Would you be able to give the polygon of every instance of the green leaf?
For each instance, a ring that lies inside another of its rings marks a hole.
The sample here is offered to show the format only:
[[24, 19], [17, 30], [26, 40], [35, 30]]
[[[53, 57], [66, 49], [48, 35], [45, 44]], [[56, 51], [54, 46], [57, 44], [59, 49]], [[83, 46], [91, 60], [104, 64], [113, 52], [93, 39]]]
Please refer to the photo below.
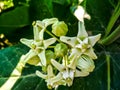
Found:
[[[19, 60], [20, 56], [28, 51], [26, 47], [22, 45], [18, 45], [16, 46], [15, 46], [1, 50], [0, 51], [0, 86], [7, 80], [10, 75], [17, 64]], [[21, 49], [22, 48], [24, 49]]]
[[3, 33], [7, 36], [11, 34], [12, 36], [13, 34], [13, 32], [18, 31], [16, 29], [24, 27], [30, 24], [29, 19], [29, 7], [25, 6], [21, 6], [14, 8], [14, 9], [7, 12], [2, 13], [0, 16], [0, 33]]
[[31, 0], [30, 3], [30, 17], [31, 21], [36, 20], [42, 20], [46, 18], [49, 18], [53, 16], [53, 9], [52, 0]]
[[2, 13], [0, 16], [0, 29], [2, 27], [3, 28], [8, 27], [12, 28], [16, 28], [25, 26], [29, 24], [29, 11], [28, 13], [29, 7], [25, 6], [20, 6], [15, 8], [14, 9], [7, 12]]

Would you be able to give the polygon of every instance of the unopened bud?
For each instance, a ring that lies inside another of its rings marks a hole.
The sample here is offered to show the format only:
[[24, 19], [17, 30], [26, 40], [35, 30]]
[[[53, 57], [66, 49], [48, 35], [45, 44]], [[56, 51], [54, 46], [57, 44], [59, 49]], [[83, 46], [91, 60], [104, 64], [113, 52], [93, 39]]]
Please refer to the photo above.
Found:
[[59, 21], [61, 22], [57, 22], [52, 25], [52, 33], [59, 37], [62, 36], [66, 35], [68, 31], [68, 27], [67, 26], [64, 22], [65, 21]]
[[58, 57], [62, 57], [67, 54], [68, 49], [67, 45], [63, 43], [60, 43], [56, 45], [54, 49], [56, 57], [57, 56]]

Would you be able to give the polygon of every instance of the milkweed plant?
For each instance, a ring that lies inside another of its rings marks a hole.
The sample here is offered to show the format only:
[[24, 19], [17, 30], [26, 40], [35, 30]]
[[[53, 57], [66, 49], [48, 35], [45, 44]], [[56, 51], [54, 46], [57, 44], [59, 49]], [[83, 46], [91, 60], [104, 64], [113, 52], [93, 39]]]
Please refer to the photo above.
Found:
[[[34, 38], [32, 39], [28, 39], [24, 38], [20, 39], [21, 42], [30, 48], [29, 52], [24, 55], [22, 55], [19, 62], [16, 67], [13, 71], [10, 77], [7, 81], [1, 88], [0, 90], [10, 90], [13, 86], [19, 77], [21, 76], [22, 70], [24, 67], [26, 63], [28, 63], [32, 65], [38, 66], [42, 68], [42, 71], [36, 70], [35, 74], [39, 77], [44, 79], [47, 85], [48, 89], [56, 88], [61, 85], [68, 86], [72, 86], [72, 85], [74, 82], [74, 78], [79, 77], [85, 77], [89, 75], [93, 71], [95, 67], [94, 60], [98, 58], [97, 57], [94, 51], [94, 46], [101, 36], [101, 34], [96, 35], [92, 36], [89, 36], [85, 28], [84, 19], [84, 18], [89, 19], [90, 19], [90, 16], [80, 4], [81, 4], [83, 0], [79, 0], [79, 4], [74, 12], [75, 17], [78, 19], [78, 31], [76, 36], [72, 37], [66, 36], [68, 31], [69, 31], [67, 24], [63, 21], [60, 21], [56, 18], [48, 18], [41, 21], [42, 20], [38, 20], [33, 22], [33, 26]], [[52, 36], [46, 39], [45, 36], [45, 32]], [[48, 26], [51, 27], [51, 31], [46, 29]], [[17, 76], [18, 77], [13, 77], [13, 76]]]

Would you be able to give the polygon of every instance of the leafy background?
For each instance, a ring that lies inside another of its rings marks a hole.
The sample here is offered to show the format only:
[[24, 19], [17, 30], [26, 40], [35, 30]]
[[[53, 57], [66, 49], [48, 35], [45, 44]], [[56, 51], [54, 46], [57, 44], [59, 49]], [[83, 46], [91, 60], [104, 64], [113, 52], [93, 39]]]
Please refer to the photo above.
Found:
[[[74, 10], [75, 6], [74, 6], [77, 2], [77, 0], [13, 0], [14, 4], [14, 7], [12, 7], [0, 13], [0, 33], [4, 33], [5, 35], [14, 45], [10, 47], [0, 50], [0, 86], [2, 86], [4, 82], [8, 79], [11, 73], [14, 69], [19, 60], [19, 59], [21, 55], [26, 53], [30, 49], [27, 47], [19, 43], [19, 39], [23, 37], [26, 38], [33, 38], [32, 26], [32, 22], [36, 20], [41, 20], [45, 18], [57, 17], [60, 20], [64, 20], [68, 26], [69, 27], [69, 31], [67, 35], [72, 36], [76, 35], [77, 31], [77, 20], [72, 14]], [[120, 74], [119, 76], [120, 70], [120, 44], [119, 39], [113, 43], [107, 46], [102, 45], [98, 44], [95, 47], [95, 52], [97, 53], [98, 57], [98, 58], [95, 62], [96, 67], [94, 71], [89, 76], [82, 78], [75, 78], [73, 85], [70, 87], [61, 86], [57, 89], [60, 90], [107, 90], [108, 88], [108, 78], [111, 80], [110, 83], [110, 89], [113, 90], [120, 90]], [[119, 0], [87, 0], [86, 3], [86, 8], [87, 12], [91, 15], [91, 21], [85, 20], [86, 29], [91, 33], [93, 34], [102, 33], [104, 36], [104, 32], [107, 26], [111, 16], [114, 9], [114, 7]], [[23, 70], [22, 75], [18, 81], [17, 81], [12, 89], [13, 90], [47, 90], [46, 84], [43, 79], [40, 78], [35, 75], [35, 71], [37, 70], [41, 70], [41, 68], [39, 67], [32, 66], [28, 64], [27, 64]], [[106, 55], [110, 56], [110, 77], [108, 77], [108, 68], [108, 63], [106, 59]]]

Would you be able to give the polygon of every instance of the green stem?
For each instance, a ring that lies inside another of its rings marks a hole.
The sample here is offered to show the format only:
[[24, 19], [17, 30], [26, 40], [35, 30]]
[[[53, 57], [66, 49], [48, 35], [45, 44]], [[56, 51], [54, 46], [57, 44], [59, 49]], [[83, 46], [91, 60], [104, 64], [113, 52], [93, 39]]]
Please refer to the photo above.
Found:
[[110, 90], [110, 82], [111, 84], [110, 75], [110, 55], [106, 55], [107, 67], [107, 90]]
[[106, 30], [105, 32], [105, 36], [103, 37], [107, 37], [111, 31], [111, 30], [113, 27], [116, 21], [120, 15], [120, 2], [118, 2], [118, 4], [115, 9], [112, 16], [111, 17]]
[[56, 37], [47, 30], [45, 30], [46, 32], [47, 33], [54, 38], [57, 38], [55, 39], [59, 42], [62, 42]]
[[120, 37], [120, 24], [109, 36], [99, 41], [99, 43], [104, 45], [108, 45], [112, 43], [117, 39]]
[[55, 48], [55, 46], [48, 46], [48, 48]]

